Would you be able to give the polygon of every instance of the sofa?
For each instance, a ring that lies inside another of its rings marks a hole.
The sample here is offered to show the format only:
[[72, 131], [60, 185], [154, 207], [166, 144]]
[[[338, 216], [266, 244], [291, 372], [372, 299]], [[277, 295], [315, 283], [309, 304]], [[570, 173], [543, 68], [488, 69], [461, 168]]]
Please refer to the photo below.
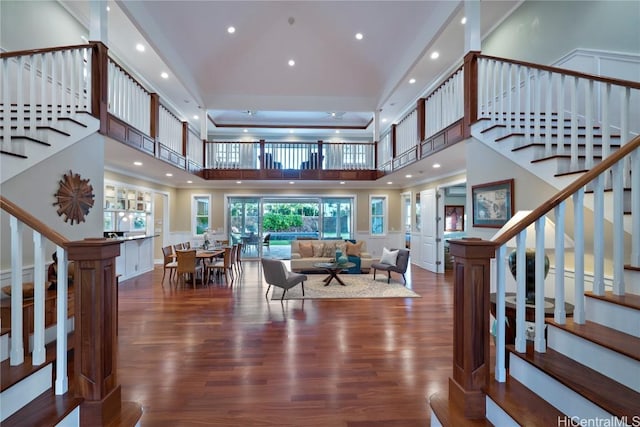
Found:
[[[296, 272], [319, 270], [314, 264], [322, 262], [331, 262], [335, 257], [336, 248], [341, 249], [343, 254], [348, 257], [349, 261], [356, 263], [356, 267], [349, 269], [349, 273], [368, 273], [373, 262], [371, 255], [367, 251], [365, 241], [331, 240], [293, 240], [291, 243], [291, 270]], [[360, 265], [358, 270], [358, 261]]]

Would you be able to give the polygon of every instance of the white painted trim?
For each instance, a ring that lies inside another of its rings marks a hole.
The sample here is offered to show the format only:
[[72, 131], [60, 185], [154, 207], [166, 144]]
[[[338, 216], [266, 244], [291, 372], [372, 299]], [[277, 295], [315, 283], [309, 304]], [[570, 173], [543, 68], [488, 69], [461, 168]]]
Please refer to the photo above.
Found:
[[487, 396], [485, 400], [485, 416], [487, 420], [491, 422], [494, 426], [507, 427], [520, 427], [520, 425], [510, 416], [497, 404], [488, 396]]
[[0, 421], [3, 421], [19, 410], [41, 394], [52, 387], [52, 364], [50, 363], [44, 367], [4, 391], [0, 395], [0, 408], [2, 408], [0, 416]]

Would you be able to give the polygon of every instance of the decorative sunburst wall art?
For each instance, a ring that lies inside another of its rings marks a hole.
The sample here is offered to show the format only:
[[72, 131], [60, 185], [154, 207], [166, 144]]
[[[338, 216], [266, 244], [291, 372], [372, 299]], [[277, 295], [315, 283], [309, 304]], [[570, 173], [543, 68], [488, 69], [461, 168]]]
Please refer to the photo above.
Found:
[[59, 183], [59, 188], [55, 196], [58, 200], [53, 204], [58, 206], [57, 212], [59, 216], [65, 215], [65, 222], [70, 221], [71, 225], [85, 221], [85, 217], [94, 203], [93, 187], [89, 184], [89, 179], [81, 179], [80, 175], [69, 171]]

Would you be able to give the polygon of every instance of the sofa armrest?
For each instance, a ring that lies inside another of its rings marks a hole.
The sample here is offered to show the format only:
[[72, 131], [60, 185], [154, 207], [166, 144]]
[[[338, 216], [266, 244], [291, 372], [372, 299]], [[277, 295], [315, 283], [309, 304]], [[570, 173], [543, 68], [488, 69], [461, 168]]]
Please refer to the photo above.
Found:
[[291, 255], [291, 259], [300, 259], [303, 257], [298, 253], [292, 252]]
[[360, 257], [361, 258], [366, 258], [371, 259], [372, 257], [370, 253], [366, 252], [361, 252]]

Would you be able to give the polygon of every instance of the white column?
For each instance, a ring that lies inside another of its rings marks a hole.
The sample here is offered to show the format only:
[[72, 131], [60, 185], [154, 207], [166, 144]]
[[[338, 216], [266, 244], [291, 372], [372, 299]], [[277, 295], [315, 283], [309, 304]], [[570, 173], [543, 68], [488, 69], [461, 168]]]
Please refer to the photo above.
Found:
[[[57, 272], [57, 291], [56, 336], [56, 368], [55, 391], [55, 395], [62, 395], [68, 391], [67, 362], [67, 328], [68, 268], [67, 253], [64, 248], [57, 246], [56, 252], [58, 261]], [[74, 317], [79, 312], [80, 308], [79, 302], [75, 307]]]
[[11, 336], [10, 365], [15, 366], [24, 363], [23, 325], [23, 284], [22, 280], [23, 262], [23, 253], [22, 234], [23, 224], [15, 216], [10, 216], [11, 240], [11, 308], [11, 327], [12, 331]]
[[99, 41], [108, 46], [107, 39], [108, 22], [107, 1], [103, 0], [94, 0], [90, 2], [90, 17], [89, 40], [94, 41]]
[[44, 335], [45, 331], [45, 274], [44, 270], [45, 260], [43, 240], [40, 233], [33, 231], [34, 253], [34, 327], [32, 359], [32, 365], [37, 366], [45, 363], [45, 339]]
[[465, 0], [464, 5], [464, 11], [466, 19], [465, 30], [465, 53], [472, 51], [481, 51], [481, 25], [480, 0]]

